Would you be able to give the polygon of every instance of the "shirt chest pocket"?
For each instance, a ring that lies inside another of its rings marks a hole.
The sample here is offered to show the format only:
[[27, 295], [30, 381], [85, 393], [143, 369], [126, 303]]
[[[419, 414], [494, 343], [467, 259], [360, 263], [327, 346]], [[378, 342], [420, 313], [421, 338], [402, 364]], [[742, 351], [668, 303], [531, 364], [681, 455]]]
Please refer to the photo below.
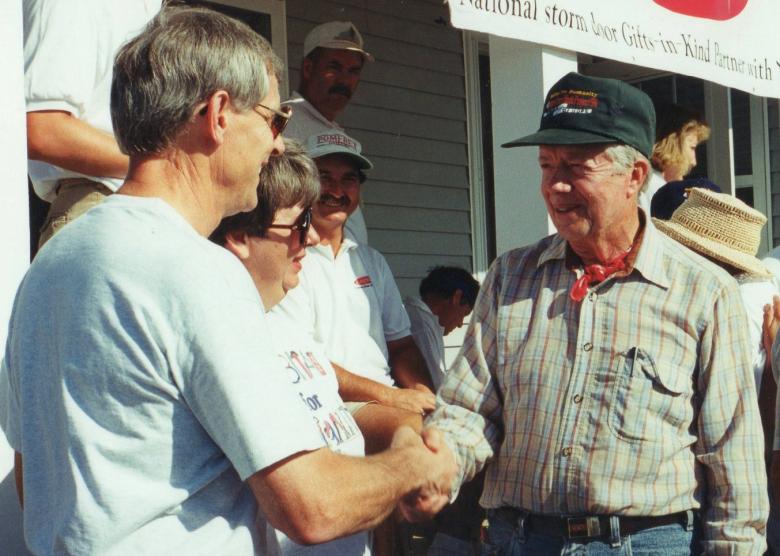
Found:
[[682, 439], [687, 435], [693, 414], [691, 400], [693, 391], [691, 373], [682, 372], [679, 364], [673, 365], [656, 362], [643, 348], [633, 347], [615, 359], [613, 386], [610, 399], [609, 418], [609, 427], [618, 438], [630, 442], [668, 442]]

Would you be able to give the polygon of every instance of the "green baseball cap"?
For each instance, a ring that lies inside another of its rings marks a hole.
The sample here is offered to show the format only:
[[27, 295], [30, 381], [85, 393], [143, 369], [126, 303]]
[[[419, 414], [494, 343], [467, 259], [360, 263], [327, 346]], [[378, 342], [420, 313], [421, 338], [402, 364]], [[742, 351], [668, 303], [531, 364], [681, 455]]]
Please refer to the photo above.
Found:
[[650, 159], [654, 142], [656, 119], [652, 101], [644, 92], [620, 80], [587, 76], [572, 72], [559, 80], [549, 91], [545, 100], [539, 131], [503, 144], [503, 148], [538, 145], [572, 145], [616, 142], [632, 146]]

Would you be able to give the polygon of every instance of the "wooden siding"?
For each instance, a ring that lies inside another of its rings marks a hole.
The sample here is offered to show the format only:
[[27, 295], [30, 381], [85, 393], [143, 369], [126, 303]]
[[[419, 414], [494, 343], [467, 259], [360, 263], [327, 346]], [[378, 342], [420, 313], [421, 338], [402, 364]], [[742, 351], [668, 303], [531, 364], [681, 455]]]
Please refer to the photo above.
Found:
[[438, 264], [456, 264], [471, 270], [471, 224], [467, 148], [464, 74], [461, 33], [449, 26], [447, 6], [438, 0], [322, 0], [286, 0], [290, 90], [297, 88], [304, 37], [313, 26], [328, 20], [350, 20], [358, 27], [365, 40], [365, 47], [377, 60], [365, 66], [358, 92], [337, 121], [362, 144], [365, 153], [375, 165], [363, 187], [362, 196], [370, 243], [385, 255], [404, 296], [415, 294], [420, 280], [431, 266]]

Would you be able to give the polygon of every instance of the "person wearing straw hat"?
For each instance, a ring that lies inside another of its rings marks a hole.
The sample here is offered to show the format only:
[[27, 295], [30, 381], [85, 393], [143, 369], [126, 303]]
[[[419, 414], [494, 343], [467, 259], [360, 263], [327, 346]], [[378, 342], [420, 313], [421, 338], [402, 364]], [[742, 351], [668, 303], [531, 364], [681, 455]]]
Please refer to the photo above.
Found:
[[778, 291], [772, 280], [772, 272], [756, 257], [761, 239], [761, 231], [767, 220], [764, 215], [733, 196], [704, 189], [694, 188], [688, 192], [688, 197], [676, 210], [668, 221], [654, 218], [653, 221], [657, 228], [670, 237], [715, 263], [737, 279], [750, 326], [749, 333], [756, 390], [760, 390], [766, 359], [766, 353], [762, 344], [763, 309]]
[[[645, 93], [621, 81], [568, 73], [547, 92], [538, 132], [507, 143], [505, 147], [538, 146], [542, 198], [558, 232], [532, 245], [511, 250], [494, 261], [477, 298], [462, 349], [438, 392], [436, 410], [425, 424], [439, 428], [460, 465], [453, 491], [484, 467], [486, 472], [481, 505], [489, 510], [485, 553], [505, 555], [620, 554], [763, 554], [768, 505], [763, 457], [764, 444], [750, 364], [746, 316], [735, 280], [656, 229], [636, 199], [649, 174], [655, 123], [653, 105]], [[401, 506], [408, 518], [422, 519], [448, 500], [408, 499]]]
[[[329, 21], [314, 27], [304, 39], [299, 87], [287, 102], [295, 104], [296, 116], [287, 128], [287, 136], [305, 143], [309, 137], [334, 128], [341, 130], [340, 126], [335, 120], [349, 104], [359, 84], [364, 64], [375, 60], [364, 48], [363, 36], [351, 21]], [[346, 223], [346, 233], [359, 243], [368, 243], [368, 235], [362, 209], [358, 206]]]
[[[767, 366], [767, 356], [772, 344], [766, 347], [764, 337], [764, 321], [767, 315], [765, 309], [779, 292], [769, 267], [756, 257], [761, 239], [761, 232], [767, 220], [764, 215], [733, 196], [702, 188], [688, 189], [687, 197], [672, 214], [669, 220], [653, 218], [655, 225], [665, 234], [693, 250], [725, 270], [737, 280], [749, 323], [750, 348], [752, 353], [752, 364], [764, 425], [768, 453], [772, 452], [773, 443], [780, 445], [775, 438], [776, 428], [776, 384], [771, 378], [772, 366]], [[769, 546], [776, 550], [780, 545], [778, 541], [777, 504], [773, 501], [767, 530]], [[762, 389], [762, 379], [766, 374], [766, 383]]]

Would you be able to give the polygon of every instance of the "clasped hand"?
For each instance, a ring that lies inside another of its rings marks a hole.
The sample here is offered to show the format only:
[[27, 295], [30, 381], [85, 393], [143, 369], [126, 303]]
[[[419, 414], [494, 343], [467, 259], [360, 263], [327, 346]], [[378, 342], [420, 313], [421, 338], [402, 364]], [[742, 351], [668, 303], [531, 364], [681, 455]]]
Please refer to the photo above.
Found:
[[415, 447], [415, 452], [413, 460], [409, 462], [410, 468], [421, 471], [422, 480], [420, 486], [403, 497], [399, 505], [400, 510], [404, 518], [411, 522], [426, 521], [438, 513], [449, 501], [452, 482], [457, 471], [457, 465], [454, 455], [445, 443], [442, 434], [436, 429], [432, 427], [423, 430], [421, 435], [416, 435], [409, 429], [405, 428], [399, 429], [394, 438], [393, 445], [398, 446]]

